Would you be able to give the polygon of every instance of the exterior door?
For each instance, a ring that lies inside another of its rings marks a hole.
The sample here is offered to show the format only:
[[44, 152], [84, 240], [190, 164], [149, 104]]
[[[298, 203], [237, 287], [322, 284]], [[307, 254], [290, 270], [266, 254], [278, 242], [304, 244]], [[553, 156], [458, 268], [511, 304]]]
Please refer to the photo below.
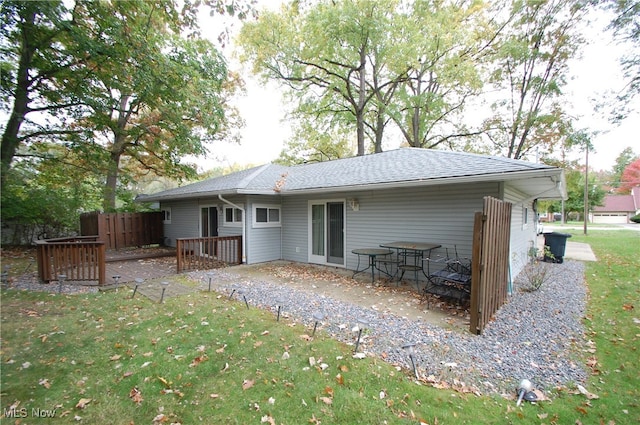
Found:
[[329, 202], [319, 201], [310, 203], [309, 216], [309, 232], [310, 250], [309, 261], [313, 263], [322, 264], [344, 265], [344, 255], [345, 243], [344, 239], [345, 217], [345, 205], [344, 201]]
[[[201, 231], [201, 237], [209, 237], [218, 236], [218, 216], [217, 207], [213, 206], [209, 206], [207, 207], [201, 207], [201, 221], [200, 225]], [[201, 247], [201, 253], [205, 255], [211, 255], [215, 256], [217, 254], [216, 249], [218, 244], [212, 243], [203, 243]]]

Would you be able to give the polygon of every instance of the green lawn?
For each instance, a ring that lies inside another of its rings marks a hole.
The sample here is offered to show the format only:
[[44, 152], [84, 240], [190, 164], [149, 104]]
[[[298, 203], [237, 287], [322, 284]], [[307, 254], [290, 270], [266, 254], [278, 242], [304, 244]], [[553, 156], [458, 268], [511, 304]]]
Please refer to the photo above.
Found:
[[[159, 424], [163, 423], [252, 424], [357, 424], [511, 424], [623, 424], [640, 422], [639, 307], [640, 233], [628, 231], [596, 231], [585, 237], [577, 234], [570, 240], [590, 242], [600, 262], [587, 264], [587, 279], [591, 296], [585, 321], [587, 336], [595, 344], [585, 344], [580, 355], [594, 372], [585, 387], [598, 398], [577, 394], [575, 388], [557, 389], [550, 401], [516, 407], [514, 400], [454, 392], [414, 382], [409, 371], [400, 371], [380, 359], [353, 360], [351, 349], [318, 331], [313, 339], [309, 336], [312, 330], [287, 319], [276, 321], [273, 312], [245, 308], [242, 303], [206, 292], [167, 300], [162, 306], [139, 296], [131, 300], [131, 291], [124, 289], [91, 295], [64, 295], [10, 291], [2, 293], [1, 400], [4, 415], [26, 416], [20, 423]], [[14, 423], [15, 419], [4, 418], [2, 423]], [[35, 418], [55, 413], [55, 418]]]

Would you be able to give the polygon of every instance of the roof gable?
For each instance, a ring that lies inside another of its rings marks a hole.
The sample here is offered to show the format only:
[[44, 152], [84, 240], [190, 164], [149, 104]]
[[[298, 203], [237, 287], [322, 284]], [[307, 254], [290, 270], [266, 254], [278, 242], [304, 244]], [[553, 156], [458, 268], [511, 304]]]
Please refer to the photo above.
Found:
[[636, 208], [634, 204], [634, 197], [631, 195], [605, 195], [604, 200], [604, 205], [594, 207], [594, 211], [599, 212], [635, 212]]

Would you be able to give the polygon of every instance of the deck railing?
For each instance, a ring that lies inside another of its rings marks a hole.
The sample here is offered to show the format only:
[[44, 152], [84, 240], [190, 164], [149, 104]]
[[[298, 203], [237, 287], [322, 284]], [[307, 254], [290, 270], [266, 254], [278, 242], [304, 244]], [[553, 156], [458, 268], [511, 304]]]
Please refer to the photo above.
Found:
[[36, 241], [38, 272], [41, 281], [48, 282], [58, 280], [60, 275], [64, 275], [67, 281], [97, 281], [100, 286], [106, 283], [106, 251], [104, 242], [97, 240], [98, 236], [85, 236], [80, 237], [52, 239]]
[[242, 236], [226, 236], [224, 237], [212, 237], [182, 238], [176, 239], [177, 263], [177, 273], [189, 270], [203, 270], [219, 267], [221, 263], [232, 264], [242, 264]]

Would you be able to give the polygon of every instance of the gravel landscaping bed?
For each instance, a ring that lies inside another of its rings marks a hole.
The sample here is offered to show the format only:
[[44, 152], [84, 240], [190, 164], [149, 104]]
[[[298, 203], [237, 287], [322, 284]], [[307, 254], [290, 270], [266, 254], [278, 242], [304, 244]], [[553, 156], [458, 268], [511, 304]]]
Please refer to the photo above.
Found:
[[[580, 356], [585, 343], [582, 321], [586, 303], [586, 292], [583, 263], [568, 260], [561, 264], [541, 264], [551, 268], [550, 279], [537, 291], [529, 292], [522, 290], [530, 285], [520, 277], [515, 281], [513, 294], [480, 336], [454, 330], [449, 330], [422, 321], [408, 319], [323, 296], [293, 289], [285, 284], [279, 285], [256, 278], [246, 278], [234, 274], [232, 268], [213, 270], [215, 290], [228, 295], [235, 290], [235, 297], [245, 297], [250, 305], [275, 311], [276, 305], [283, 304], [282, 312], [287, 319], [303, 323], [311, 331], [315, 322], [314, 312], [322, 312], [326, 317], [317, 328], [346, 343], [355, 344], [358, 325], [364, 328], [358, 351], [381, 358], [404, 369], [410, 369], [409, 357], [402, 346], [415, 342], [416, 358], [420, 380], [434, 386], [478, 393], [496, 393], [512, 396], [519, 381], [528, 378], [538, 390], [547, 390], [557, 387], [566, 387], [585, 382], [587, 373]], [[207, 281], [204, 272], [193, 272], [188, 275], [194, 280]]]

